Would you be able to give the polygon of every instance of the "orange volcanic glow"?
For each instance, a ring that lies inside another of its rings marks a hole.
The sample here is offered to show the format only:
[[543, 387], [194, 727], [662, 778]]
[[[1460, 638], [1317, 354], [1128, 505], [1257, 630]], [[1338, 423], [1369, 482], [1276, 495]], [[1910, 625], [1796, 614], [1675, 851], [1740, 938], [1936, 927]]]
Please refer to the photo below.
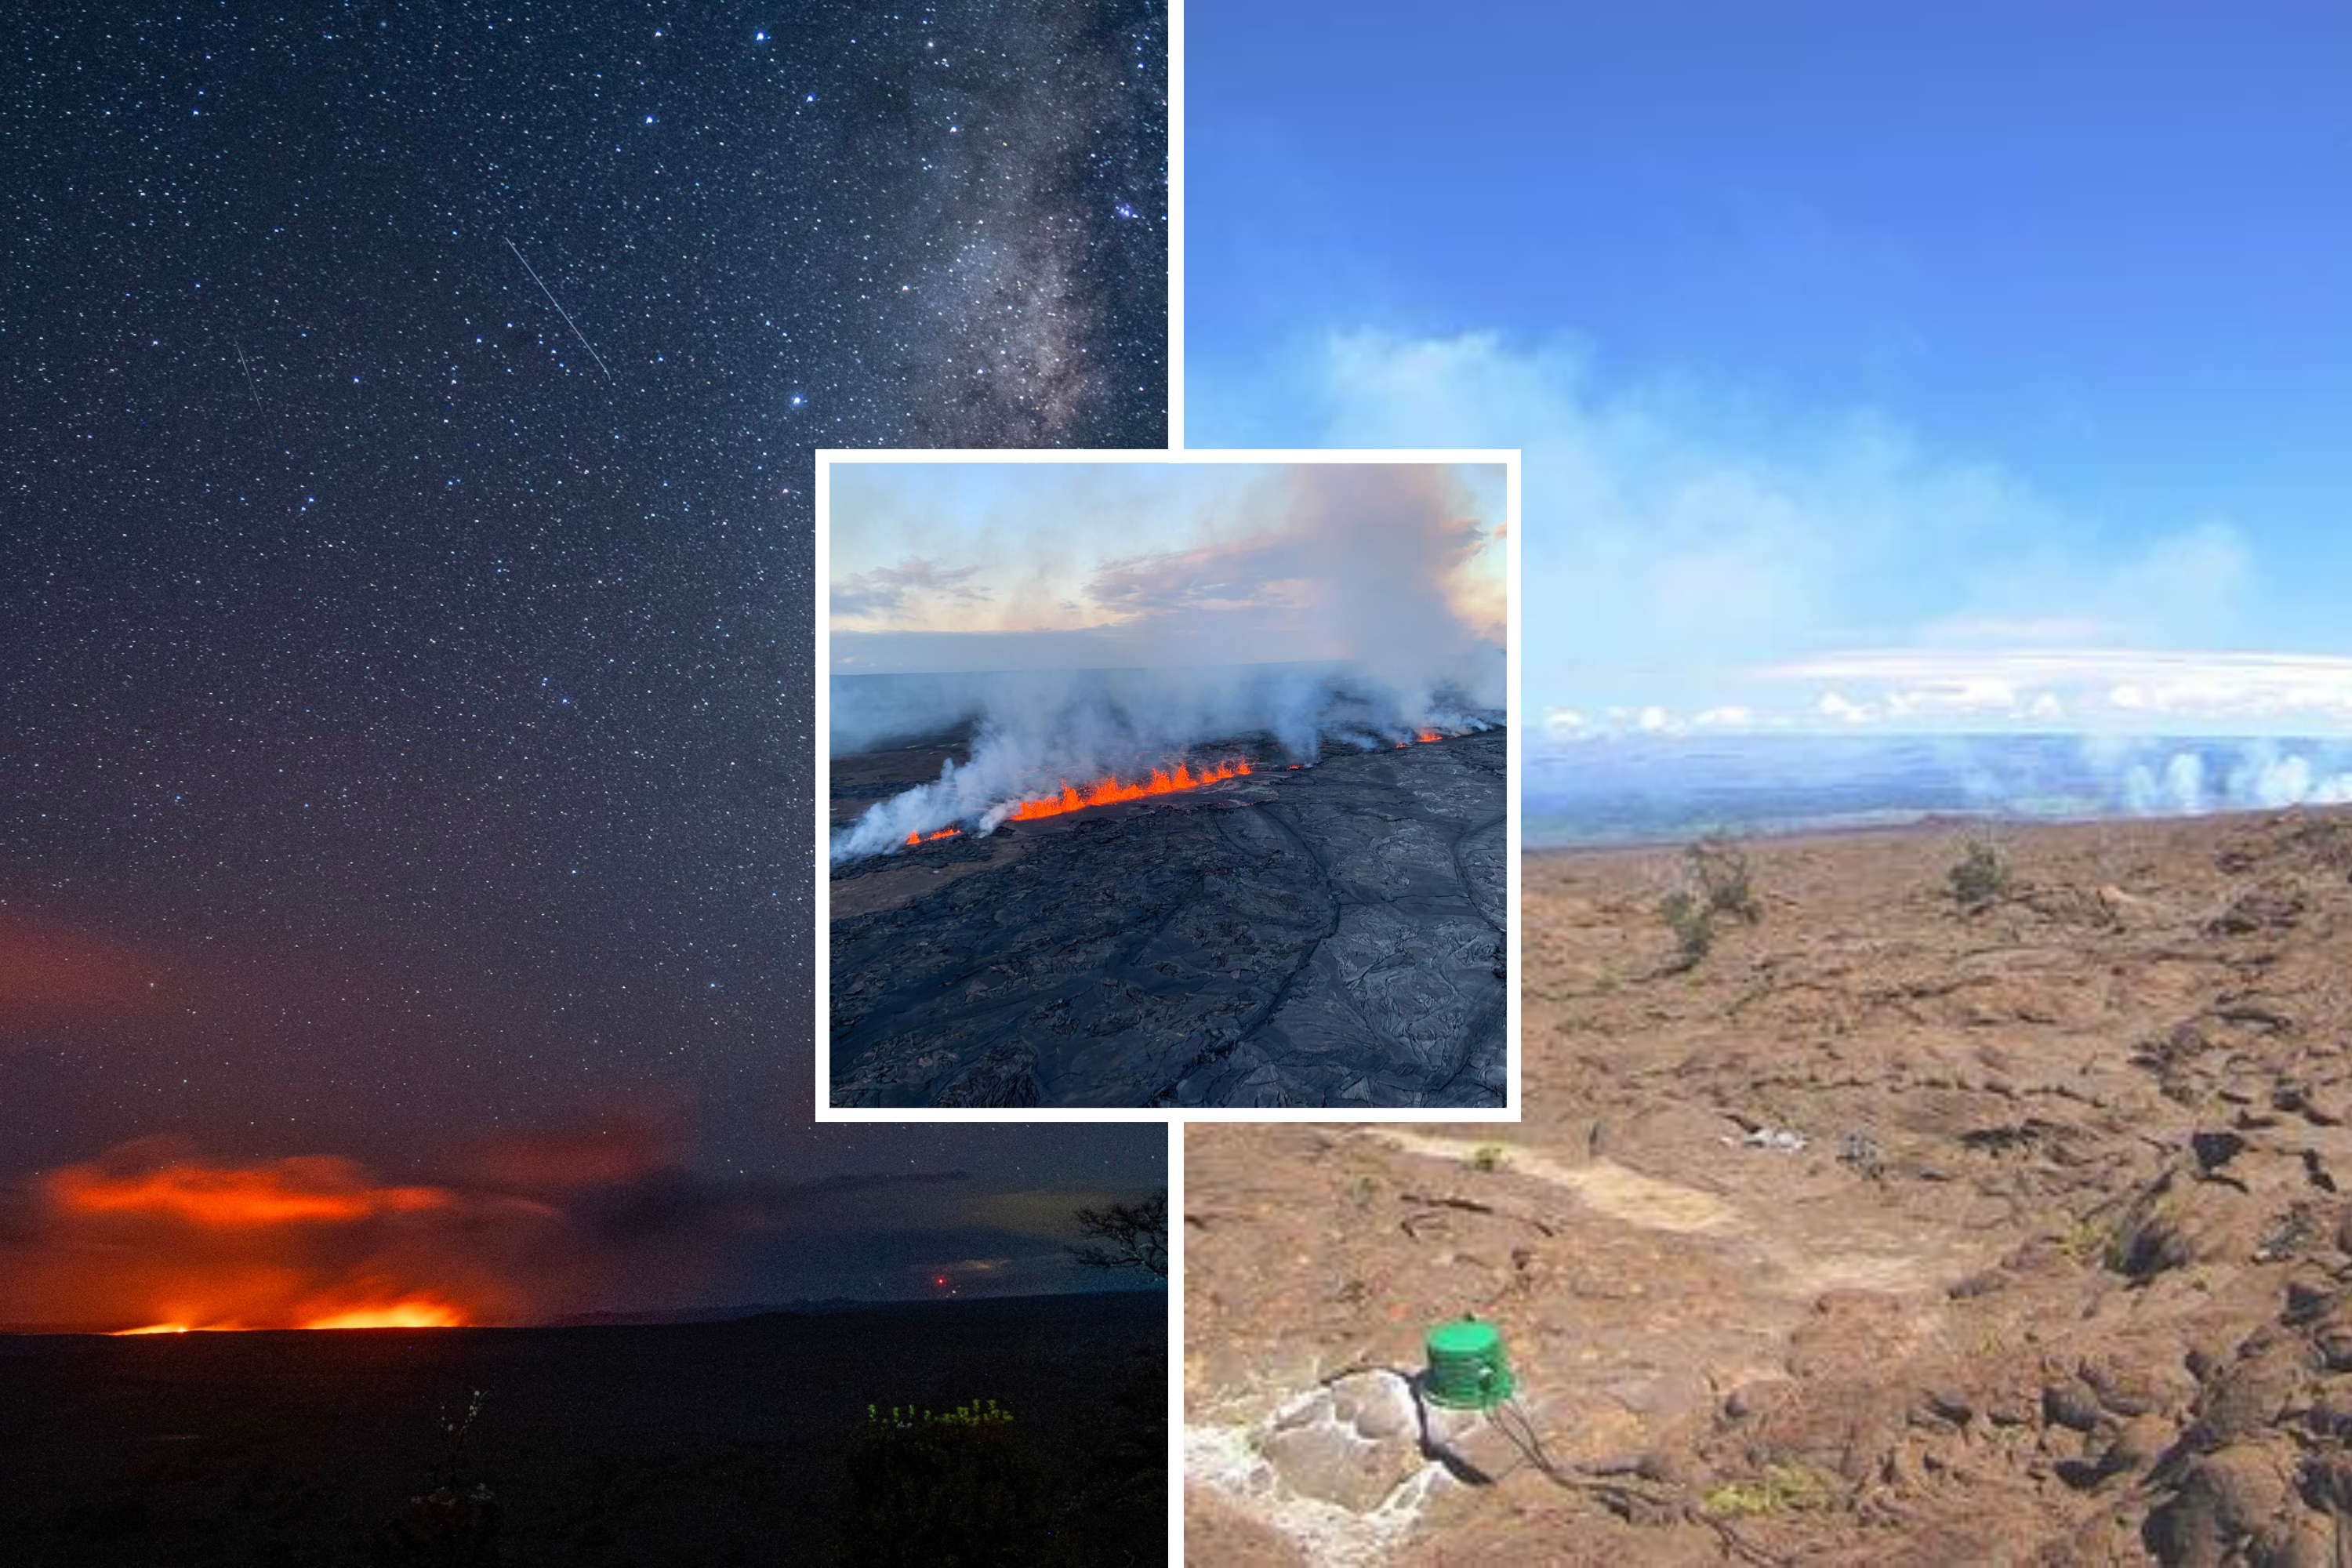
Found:
[[1424, 730], [1418, 732], [1414, 737], [1417, 742], [1426, 743], [1435, 742], [1443, 738], [1437, 731], [1431, 730]]
[[199, 1331], [238, 1331], [268, 1327], [291, 1327], [303, 1330], [419, 1329], [467, 1327], [469, 1320], [464, 1311], [453, 1305], [428, 1298], [414, 1297], [378, 1304], [342, 1308], [291, 1324], [269, 1324], [231, 1320], [201, 1323], [165, 1322], [113, 1331], [115, 1337]]
[[1236, 760], [1196, 774], [1181, 763], [1172, 773], [1155, 769], [1147, 783], [1122, 785], [1114, 778], [1101, 779], [1083, 793], [1065, 783], [1059, 796], [1025, 802], [1011, 815], [1013, 820], [1032, 820], [1097, 806], [1184, 791], [1252, 773], [1249, 763]]
[[928, 834], [919, 834], [910, 831], [904, 841], [907, 846], [913, 846], [934, 841], [961, 835], [961, 829], [950, 826]]
[[183, 1163], [133, 1174], [117, 1175], [88, 1167], [70, 1167], [58, 1173], [48, 1184], [51, 1197], [62, 1209], [83, 1214], [163, 1215], [211, 1226], [265, 1226], [308, 1221], [348, 1222], [379, 1215], [448, 1208], [454, 1201], [450, 1192], [431, 1186], [370, 1186], [349, 1163], [334, 1157], [300, 1157], [257, 1168], [221, 1168]]
[[38, 1179], [32, 1230], [0, 1251], [0, 1321], [88, 1323], [133, 1334], [248, 1330], [461, 1327], [525, 1316], [581, 1250], [570, 1216], [542, 1198], [487, 1187], [386, 1182], [352, 1159], [309, 1155], [246, 1163], [215, 1162], [156, 1140], [123, 1146], [95, 1161], [61, 1167]]
[[343, 1330], [387, 1328], [448, 1328], [467, 1326], [467, 1317], [453, 1306], [423, 1299], [412, 1299], [386, 1306], [355, 1309], [307, 1321], [300, 1326], [310, 1330]]

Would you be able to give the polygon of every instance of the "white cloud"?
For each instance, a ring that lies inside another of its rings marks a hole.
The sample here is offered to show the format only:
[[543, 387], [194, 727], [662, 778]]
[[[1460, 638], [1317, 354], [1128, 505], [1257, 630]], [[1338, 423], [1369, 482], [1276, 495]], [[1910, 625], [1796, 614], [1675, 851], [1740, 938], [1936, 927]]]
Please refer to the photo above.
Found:
[[1835, 682], [1831, 697], [1815, 705], [1823, 715], [1853, 721], [1856, 709], [1916, 728], [1938, 718], [2075, 728], [2227, 734], [2352, 732], [2352, 658], [2278, 653], [2077, 648], [2026, 650], [1900, 649], [1819, 656], [1755, 668], [1741, 678], [1790, 695]]
[[[1518, 447], [1524, 451], [1525, 688], [1531, 700], [1599, 709], [1755, 707], [1726, 679], [1749, 666], [1830, 647], [2200, 647], [2240, 639], [2256, 566], [2244, 539], [2224, 521], [2082, 517], [2002, 466], [1937, 450], [1870, 408], [1790, 418], [1683, 384], [1606, 384], [1591, 354], [1569, 341], [1518, 346], [1489, 333], [1420, 339], [1362, 331], [1330, 337], [1308, 366], [1296, 427], [1331, 446]], [[1920, 686], [1905, 695], [1916, 710], [2048, 717], [2074, 697], [1987, 674], [1979, 687]], [[1895, 691], [1864, 693], [1874, 719], [1895, 713]]]
[[1824, 718], [1853, 724], [1867, 722], [1875, 717], [1874, 710], [1867, 705], [1854, 702], [1835, 690], [1822, 693], [1815, 705], [1815, 710]]

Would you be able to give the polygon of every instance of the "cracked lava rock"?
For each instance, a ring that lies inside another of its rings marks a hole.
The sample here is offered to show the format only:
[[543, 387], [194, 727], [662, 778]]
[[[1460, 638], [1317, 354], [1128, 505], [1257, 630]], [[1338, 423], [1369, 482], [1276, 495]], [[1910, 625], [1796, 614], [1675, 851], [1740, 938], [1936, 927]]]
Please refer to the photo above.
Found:
[[[834, 868], [832, 885], [831, 1101], [837, 1106], [1284, 1106], [1500, 1107], [1505, 1101], [1507, 1001], [1506, 731], [1327, 757], [1311, 768], [1271, 766], [1192, 792], [1004, 826], [985, 838], [954, 837]], [[876, 792], [836, 763], [835, 796], [845, 807]]]

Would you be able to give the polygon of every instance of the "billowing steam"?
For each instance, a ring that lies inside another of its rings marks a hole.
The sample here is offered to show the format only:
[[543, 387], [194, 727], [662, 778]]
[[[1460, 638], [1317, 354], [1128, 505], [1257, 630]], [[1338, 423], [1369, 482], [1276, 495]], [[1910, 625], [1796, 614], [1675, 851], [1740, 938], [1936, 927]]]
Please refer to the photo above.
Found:
[[1910, 820], [1947, 813], [2021, 821], [2175, 816], [2352, 804], [2352, 741], [2022, 734], [1921, 735], [1644, 736], [1570, 741], [1537, 753], [1528, 795], [1532, 842], [1559, 844], [1677, 837], [1719, 828], [1773, 832]]
[[[834, 861], [900, 849], [950, 826], [986, 833], [1032, 803], [1147, 785], [1153, 775], [1232, 767], [1244, 748], [1272, 746], [1286, 763], [1312, 764], [1330, 747], [1367, 750], [1490, 728], [1502, 721], [1506, 683], [1499, 577], [1470, 569], [1491, 535], [1462, 516], [1458, 477], [1436, 466], [1298, 465], [1263, 489], [1249, 533], [1193, 550], [1108, 562], [1097, 570], [1087, 594], [1113, 620], [1097, 631], [1101, 651], [1135, 655], [1138, 668], [834, 678], [831, 753], [854, 755], [884, 740], [970, 727], [969, 760], [944, 765], [939, 779], [878, 803], [832, 841]], [[1310, 647], [1317, 658], [1280, 658]]]
[[2173, 749], [2160, 760], [2137, 758], [2120, 764], [2119, 785], [2125, 808], [2143, 816], [2200, 815], [2214, 812], [2352, 804], [2352, 757], [2343, 744], [2319, 744], [2299, 749], [2278, 742], [2247, 742], [2225, 752], [2210, 745]]
[[1258, 667], [1220, 669], [1024, 672], [1004, 675], [975, 693], [981, 705], [969, 762], [943, 763], [940, 779], [879, 802], [832, 841], [835, 862], [898, 849], [957, 827], [985, 834], [1035, 803], [1061, 803], [1074, 791], [1086, 805], [1151, 795], [1150, 778], [1188, 769], [1195, 784], [1248, 772], [1247, 762], [1202, 750], [1260, 739], [1270, 741], [1288, 761], [1311, 765], [1331, 748], [1362, 751], [1490, 729], [1502, 721], [1499, 706], [1483, 706], [1453, 684], [1433, 684], [1409, 695], [1370, 684], [1359, 672], [1337, 668]]

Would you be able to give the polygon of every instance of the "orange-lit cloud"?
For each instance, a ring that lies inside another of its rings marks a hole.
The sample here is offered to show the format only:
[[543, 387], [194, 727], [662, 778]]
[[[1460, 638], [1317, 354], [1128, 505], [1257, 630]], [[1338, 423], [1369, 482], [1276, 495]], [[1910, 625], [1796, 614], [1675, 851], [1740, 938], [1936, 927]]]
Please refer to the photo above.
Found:
[[166, 965], [131, 946], [66, 927], [0, 910], [0, 1026], [127, 1023], [159, 1016], [175, 1001], [173, 976]]
[[487, 1184], [529, 1191], [546, 1191], [628, 1182], [672, 1164], [677, 1157], [673, 1135], [641, 1114], [610, 1117], [567, 1128], [497, 1132], [472, 1139], [462, 1146], [459, 1165], [467, 1174]]
[[117, 1331], [265, 1328], [439, 1327], [534, 1321], [583, 1305], [632, 1266], [674, 1288], [697, 1280], [716, 1233], [710, 1206], [679, 1203], [673, 1189], [687, 1179], [662, 1167], [659, 1140], [640, 1129], [618, 1126], [505, 1137], [474, 1151], [499, 1178], [468, 1175], [454, 1182], [390, 1181], [347, 1158], [314, 1155], [241, 1163], [211, 1160], [172, 1140], [144, 1140], [37, 1176], [0, 1226], [0, 1323], [72, 1326]]
[[290, 1158], [255, 1167], [224, 1169], [182, 1159], [152, 1169], [117, 1173], [96, 1165], [68, 1166], [53, 1173], [47, 1181], [47, 1196], [59, 1210], [70, 1214], [172, 1217], [209, 1227], [266, 1227], [310, 1222], [353, 1222], [380, 1216], [455, 1207], [457, 1196], [446, 1189], [428, 1186], [386, 1186], [374, 1184], [351, 1161], [331, 1156]]

